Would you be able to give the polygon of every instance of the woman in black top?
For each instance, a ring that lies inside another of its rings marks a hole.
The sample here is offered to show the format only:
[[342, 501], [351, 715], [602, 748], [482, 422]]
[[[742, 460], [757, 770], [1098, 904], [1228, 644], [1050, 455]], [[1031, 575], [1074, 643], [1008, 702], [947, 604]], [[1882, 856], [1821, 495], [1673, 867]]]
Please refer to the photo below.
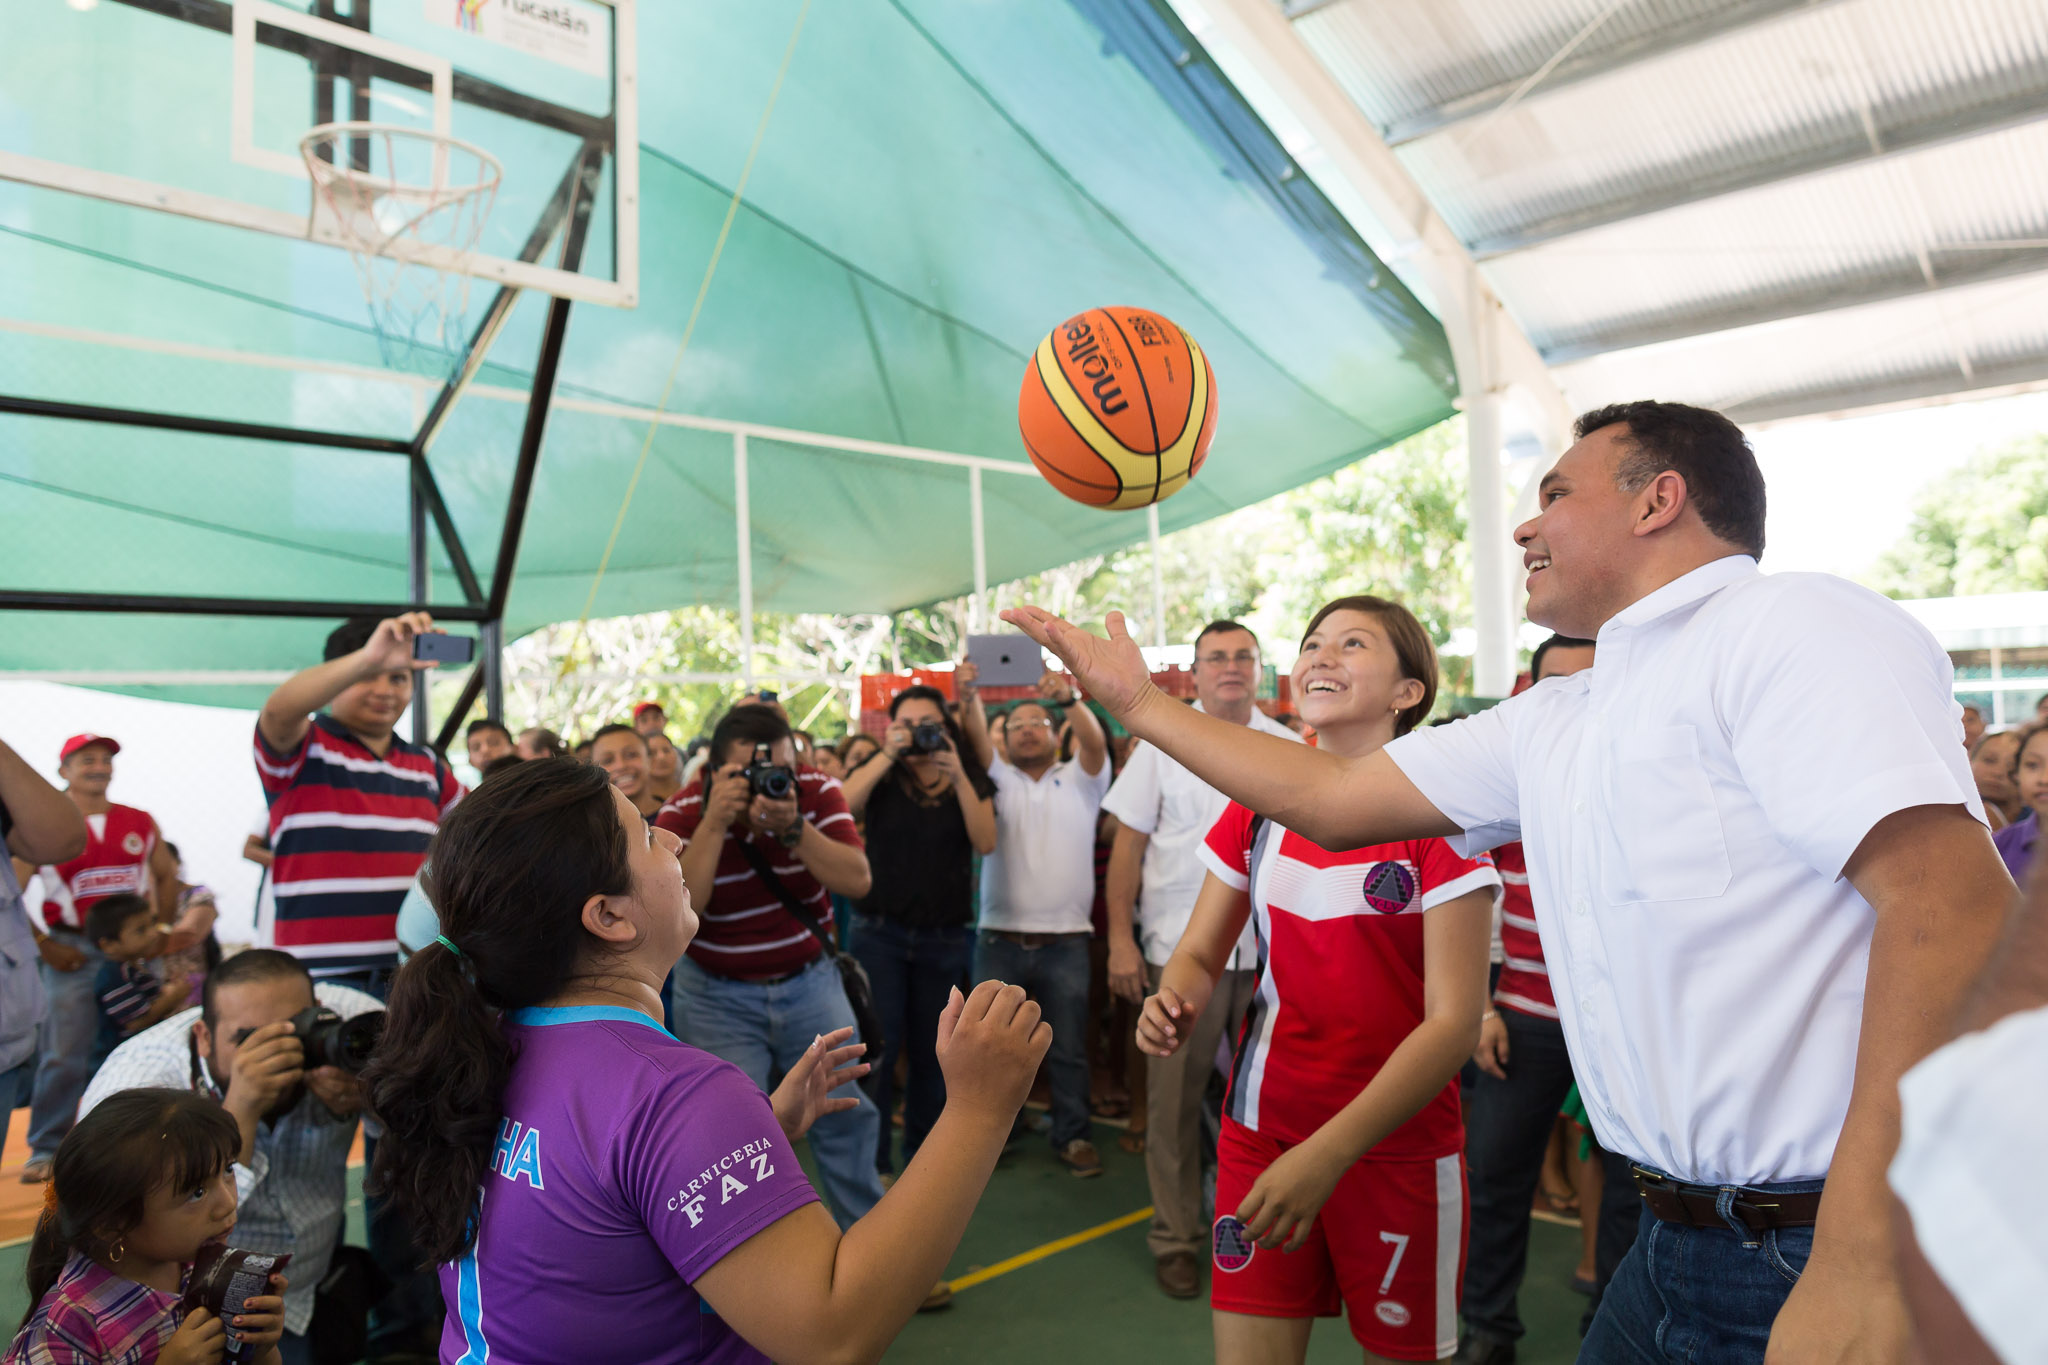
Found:
[[[852, 950], [868, 971], [885, 1041], [875, 1097], [886, 1119], [876, 1157], [878, 1171], [893, 1171], [888, 1139], [895, 1061], [908, 1048], [903, 1157], [907, 1164], [944, 1107], [945, 1088], [934, 1050], [937, 1022], [952, 988], [965, 981], [971, 953], [976, 856], [995, 849], [994, 785], [946, 711], [943, 694], [921, 685], [898, 695], [890, 706], [891, 724], [880, 751], [844, 778], [844, 795], [856, 819], [863, 819], [873, 888], [857, 905]], [[964, 668], [960, 686], [972, 692], [973, 671]]]

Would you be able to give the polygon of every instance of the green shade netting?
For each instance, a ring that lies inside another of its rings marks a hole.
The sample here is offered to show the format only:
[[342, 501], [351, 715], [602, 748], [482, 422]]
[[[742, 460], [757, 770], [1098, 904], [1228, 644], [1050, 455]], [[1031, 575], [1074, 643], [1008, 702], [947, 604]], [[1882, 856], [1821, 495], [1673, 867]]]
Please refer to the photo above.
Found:
[[[1453, 380], [1441, 328], [1375, 263], [1221, 82], [1163, 5], [1145, 0], [837, 0], [814, 4], [669, 403], [671, 411], [996, 458], [1021, 467], [983, 475], [991, 583], [1142, 540], [1146, 520], [1071, 504], [1029, 472], [1015, 429], [1016, 393], [1029, 350], [1061, 318], [1106, 302], [1142, 305], [1179, 321], [1209, 352], [1220, 392], [1219, 434], [1201, 477], [1160, 509], [1164, 530], [1197, 523], [1319, 476], [1446, 417]], [[409, 437], [434, 389], [384, 366], [351, 263], [331, 249], [0, 182], [0, 392], [321, 430]], [[13, 589], [387, 601], [406, 597], [407, 485], [403, 457], [24, 416], [0, 417], [0, 586]], [[643, 269], [637, 309], [574, 305], [506, 620], [508, 635], [581, 614], [649, 426], [604, 406], [656, 404], [797, 12], [796, 0], [664, 0], [640, 6]], [[968, 591], [974, 582], [965, 468], [750, 440], [755, 605], [767, 611], [889, 611]], [[0, 149], [110, 165], [173, 100], [189, 137], [151, 144], [157, 157], [221, 157], [228, 95], [220, 35], [118, 2], [83, 13], [42, 3], [17, 7], [0, 61]], [[593, 606], [598, 616], [738, 600], [733, 441], [724, 433], [660, 426]], [[332, 622], [0, 612], [0, 669], [279, 669], [308, 663]], [[462, 541], [486, 584], [495, 561], [547, 299], [525, 295], [429, 455]], [[534, 139], [520, 184], [550, 189], [576, 145]], [[264, 688], [178, 686], [125, 691], [248, 706]], [[609, 272], [608, 194], [592, 224], [589, 270]], [[461, 595], [436, 538], [432, 598]], [[289, 130], [310, 120], [283, 101], [259, 113]], [[531, 221], [537, 206], [524, 191], [498, 210]]]

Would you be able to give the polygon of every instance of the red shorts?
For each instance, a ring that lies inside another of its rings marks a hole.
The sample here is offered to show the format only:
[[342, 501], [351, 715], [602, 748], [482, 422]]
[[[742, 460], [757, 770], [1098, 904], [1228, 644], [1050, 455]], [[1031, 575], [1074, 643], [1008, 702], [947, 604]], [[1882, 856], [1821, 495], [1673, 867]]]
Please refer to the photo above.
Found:
[[1343, 1175], [1304, 1244], [1291, 1254], [1257, 1247], [1245, 1241], [1233, 1214], [1260, 1174], [1291, 1145], [1247, 1129], [1225, 1117], [1219, 1146], [1216, 1200], [1219, 1215], [1212, 1239], [1212, 1305], [1216, 1310], [1256, 1316], [1300, 1318], [1347, 1314], [1353, 1336], [1366, 1350], [1397, 1360], [1435, 1360], [1454, 1353], [1469, 1214], [1462, 1154], [1433, 1159], [1360, 1161]]

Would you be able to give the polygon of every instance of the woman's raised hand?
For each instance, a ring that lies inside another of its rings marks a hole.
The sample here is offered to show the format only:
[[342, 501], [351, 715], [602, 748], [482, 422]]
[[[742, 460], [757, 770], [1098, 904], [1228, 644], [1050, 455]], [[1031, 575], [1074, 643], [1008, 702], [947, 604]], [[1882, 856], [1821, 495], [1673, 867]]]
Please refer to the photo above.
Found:
[[1042, 646], [1053, 651], [1082, 684], [1088, 694], [1121, 719], [1135, 709], [1151, 686], [1150, 671], [1120, 612], [1110, 612], [1106, 620], [1107, 640], [1092, 634], [1043, 609], [1028, 605], [1003, 611], [1002, 617]]

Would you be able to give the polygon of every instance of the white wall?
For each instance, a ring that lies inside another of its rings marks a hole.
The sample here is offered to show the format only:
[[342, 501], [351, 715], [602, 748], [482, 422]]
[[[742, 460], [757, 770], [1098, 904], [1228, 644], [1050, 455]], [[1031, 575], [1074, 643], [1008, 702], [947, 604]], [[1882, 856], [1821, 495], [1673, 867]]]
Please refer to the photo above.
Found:
[[260, 869], [240, 857], [243, 840], [265, 805], [251, 759], [255, 713], [146, 700], [85, 689], [34, 682], [0, 682], [0, 737], [55, 784], [58, 749], [65, 737], [87, 731], [104, 734], [121, 743], [110, 799], [151, 812], [167, 838], [180, 847], [190, 880], [210, 885], [218, 895], [222, 919], [216, 932], [223, 942], [248, 941], [253, 927], [253, 910]]

